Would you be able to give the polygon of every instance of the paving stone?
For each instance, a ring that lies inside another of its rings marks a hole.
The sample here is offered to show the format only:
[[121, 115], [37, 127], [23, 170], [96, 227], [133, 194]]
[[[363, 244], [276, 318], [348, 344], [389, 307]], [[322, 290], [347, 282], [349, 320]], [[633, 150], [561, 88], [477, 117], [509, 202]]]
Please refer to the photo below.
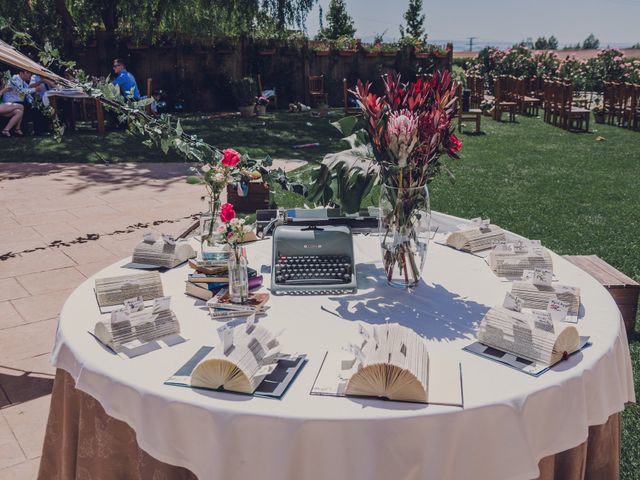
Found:
[[32, 480], [36, 478], [38, 474], [40, 461], [40, 457], [31, 459], [4, 469], [0, 469], [0, 480]]
[[84, 276], [88, 278], [92, 276], [103, 269], [115, 262], [109, 259], [105, 259], [100, 261], [79, 265], [76, 267]]
[[23, 403], [4, 408], [1, 413], [8, 424], [28, 460], [37, 458], [41, 455], [48, 416], [51, 396], [48, 395]]
[[22, 226], [33, 226], [47, 224], [54, 224], [64, 222], [76, 218], [66, 210], [44, 213], [37, 213], [19, 216], [14, 219]]
[[[0, 417], [0, 478], [3, 478], [3, 473], [6, 467], [24, 462], [26, 459], [25, 455], [22, 450], [8, 423], [1, 414]], [[15, 477], [4, 477], [8, 479], [15, 479]]]
[[14, 326], [21, 325], [25, 323], [21, 316], [9, 301], [0, 302], [0, 331]]
[[46, 243], [49, 243], [56, 240], [69, 241], [74, 239], [81, 235], [80, 231], [67, 222], [61, 222], [59, 223], [52, 223], [39, 225], [35, 225], [34, 228]]
[[37, 372], [32, 372], [24, 369], [2, 366], [0, 366], [0, 386], [8, 400], [9, 404], [17, 404], [27, 402], [37, 398], [51, 394], [54, 380], [54, 375]]
[[57, 327], [57, 318], [52, 318], [44, 321], [25, 324], [16, 326], [3, 330], [0, 336], [0, 364], [8, 365], [13, 361], [26, 359], [50, 353], [54, 340]]
[[75, 289], [85, 278], [83, 274], [74, 267], [69, 267], [61, 269], [51, 270], [44, 272], [33, 273], [17, 277], [20, 284], [24, 286], [31, 295], [36, 295], [63, 290]]
[[31, 227], [20, 226], [20, 227], [8, 229], [2, 229], [0, 232], [0, 249], [2, 249], [2, 245], [9, 244], [14, 244], [30, 240], [40, 240], [40, 237], [36, 231], [36, 230]]
[[106, 217], [111, 218], [116, 215], [117, 215], [119, 211], [106, 204], [98, 205], [87, 207], [72, 208], [67, 211], [76, 218], [94, 219], [96, 222], [101, 218]]
[[98, 261], [111, 259], [111, 263], [118, 259], [117, 257], [97, 243], [97, 241], [90, 241], [86, 243], [73, 245], [69, 247], [64, 247], [60, 249], [65, 254], [79, 265], [90, 263]]
[[0, 278], [4, 278], [13, 277], [30, 273], [46, 271], [75, 265], [74, 261], [57, 249], [48, 249], [26, 254], [3, 261], [0, 261]]
[[27, 296], [28, 292], [13, 278], [9, 278], [0, 280], [0, 301], [10, 300]]
[[50, 292], [10, 301], [14, 307], [18, 312], [26, 323], [37, 322], [48, 319], [53, 318], [58, 316], [65, 301], [73, 290], [71, 287], [66, 289]]

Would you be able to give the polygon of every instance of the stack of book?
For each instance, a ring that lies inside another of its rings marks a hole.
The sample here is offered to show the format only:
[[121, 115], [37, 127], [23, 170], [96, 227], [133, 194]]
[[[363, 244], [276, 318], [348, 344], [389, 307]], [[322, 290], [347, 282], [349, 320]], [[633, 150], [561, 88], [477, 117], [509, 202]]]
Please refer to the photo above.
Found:
[[244, 317], [248, 317], [252, 315], [263, 315], [267, 308], [266, 304], [270, 296], [269, 293], [250, 293], [246, 302], [242, 304], [238, 304], [232, 303], [227, 289], [220, 289], [207, 303], [212, 319], [217, 320], [224, 320], [232, 318]]
[[[229, 282], [227, 264], [227, 259], [209, 260], [193, 259], [189, 261], [189, 266], [195, 270], [188, 275], [185, 292], [186, 294], [206, 301], [210, 299], [218, 292], [222, 289], [228, 287]], [[249, 289], [259, 288], [263, 282], [263, 276], [258, 274], [256, 270], [248, 267]]]

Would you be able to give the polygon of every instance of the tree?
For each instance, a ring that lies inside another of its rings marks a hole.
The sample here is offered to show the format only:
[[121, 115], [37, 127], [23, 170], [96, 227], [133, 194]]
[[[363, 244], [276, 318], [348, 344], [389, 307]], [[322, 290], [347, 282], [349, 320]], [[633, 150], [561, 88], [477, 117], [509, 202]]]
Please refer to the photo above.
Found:
[[548, 38], [548, 44], [547, 48], [551, 50], [555, 50], [558, 49], [558, 41], [555, 36], [554, 37], [553, 35]]
[[[71, 53], [73, 43], [85, 43], [94, 37], [97, 30], [103, 31], [108, 39], [128, 38], [153, 42], [165, 34], [187, 33], [194, 37], [209, 37], [218, 35], [233, 36], [245, 34], [251, 35], [267, 26], [281, 35], [289, 27], [303, 28], [307, 15], [317, 0], [183, 0], [179, 2], [168, 0], [155, 0], [144, 2], [129, 0], [31, 0], [17, 7], [13, 0], [0, 0], [0, 11], [8, 23], [18, 30], [30, 33], [39, 45], [49, 41], [55, 46], [64, 45], [66, 51]], [[0, 37], [2, 37], [2, 19], [0, 19]]]
[[348, 14], [344, 0], [331, 0], [328, 7], [328, 11], [326, 16], [327, 26], [324, 33], [327, 39], [335, 40], [341, 37], [348, 37], [353, 38], [356, 31], [352, 17]]
[[424, 26], [425, 16], [422, 12], [423, 8], [423, 4], [422, 0], [409, 0], [408, 10], [403, 15], [406, 22], [406, 28], [402, 25], [399, 26], [401, 37], [410, 36], [416, 39], [426, 40], [425, 30]]
[[582, 47], [584, 49], [595, 49], [599, 48], [600, 42], [594, 35], [592, 32], [583, 42]]
[[538, 37], [535, 42], [533, 47], [537, 50], [545, 50], [549, 48], [549, 41], [544, 37]]

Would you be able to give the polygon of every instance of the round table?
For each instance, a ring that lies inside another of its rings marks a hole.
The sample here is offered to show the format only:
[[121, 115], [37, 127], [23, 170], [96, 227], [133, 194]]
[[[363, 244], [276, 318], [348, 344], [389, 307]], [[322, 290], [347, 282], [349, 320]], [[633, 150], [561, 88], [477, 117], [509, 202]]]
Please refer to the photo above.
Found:
[[[89, 333], [100, 316], [93, 291], [95, 278], [135, 273], [122, 267], [129, 259], [116, 263], [86, 281], [72, 293], [62, 310], [51, 362], [71, 375], [78, 389], [96, 398], [109, 416], [126, 422], [135, 432], [140, 448], [162, 462], [186, 468], [202, 479], [419, 479], [530, 479], [538, 476], [538, 460], [586, 441], [589, 426], [601, 424], [635, 400], [629, 353], [620, 313], [608, 292], [586, 273], [553, 253], [554, 273], [560, 283], [580, 287], [584, 312], [578, 324], [579, 334], [591, 336], [592, 345], [536, 378], [461, 350], [475, 340], [476, 327], [489, 306], [500, 305], [511, 284], [495, 276], [483, 258], [444, 247], [445, 233], [465, 221], [435, 213], [433, 221], [441, 227], [429, 247], [423, 281], [413, 293], [392, 289], [382, 279], [377, 238], [354, 236], [358, 292], [341, 296], [272, 296], [267, 316], [258, 321], [274, 331], [284, 330], [279, 339], [286, 353], [307, 353], [309, 361], [282, 400], [276, 400], [170, 386], [163, 384], [200, 346], [217, 344], [216, 328], [223, 323], [210, 320], [203, 302], [182, 294], [188, 270], [187, 265], [162, 273], [162, 283], [188, 341], [127, 360], [105, 349]], [[361, 321], [372, 323], [399, 322], [428, 337], [430, 351], [438, 351], [462, 363], [464, 408], [363, 399], [313, 396], [309, 393], [326, 350], [338, 350], [356, 338]], [[249, 265], [265, 272], [270, 267], [271, 240], [263, 240], [247, 246]], [[269, 284], [269, 273], [264, 273], [266, 288]]]

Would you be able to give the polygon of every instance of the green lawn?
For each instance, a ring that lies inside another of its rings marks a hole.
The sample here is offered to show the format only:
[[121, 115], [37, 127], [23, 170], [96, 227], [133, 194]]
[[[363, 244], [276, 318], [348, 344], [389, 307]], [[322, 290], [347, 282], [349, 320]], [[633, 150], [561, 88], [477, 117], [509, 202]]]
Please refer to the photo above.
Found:
[[[333, 150], [341, 134], [328, 123], [341, 117], [336, 110], [329, 117], [322, 119], [311, 117], [307, 114], [294, 114], [282, 113], [247, 119], [234, 116], [221, 119], [217, 119], [205, 114], [185, 116], [180, 120], [186, 132], [198, 135], [206, 141], [221, 148], [235, 148], [256, 158], [270, 155], [274, 158], [288, 158], [315, 161]], [[37, 162], [80, 162], [85, 163], [182, 161], [176, 154], [165, 155], [159, 150], [151, 150], [124, 130], [111, 130], [104, 136], [99, 136], [87, 126], [82, 126], [78, 131], [66, 133], [60, 144], [51, 137], [0, 138], [0, 161]], [[320, 147], [293, 149], [293, 145], [320, 143]]]
[[[593, 133], [570, 133], [543, 123], [540, 118], [518, 117], [518, 124], [498, 123], [483, 116], [482, 125], [483, 135], [460, 135], [464, 143], [461, 160], [452, 165], [457, 179], [453, 185], [444, 177], [438, 179], [430, 186], [433, 209], [462, 217], [490, 217], [493, 222], [530, 238], [536, 238], [559, 254], [596, 254], [634, 279], [640, 280], [640, 133], [609, 126], [592, 124]], [[294, 158], [312, 161], [321, 159], [324, 154], [340, 149], [336, 142], [338, 135], [327, 119], [320, 120], [303, 114], [284, 114], [256, 119], [189, 117], [184, 119], [185, 130], [200, 135], [211, 143], [223, 148], [233, 147], [256, 156], [268, 154], [275, 158]], [[110, 132], [104, 139], [89, 133], [69, 134], [60, 145], [49, 139], [0, 139], [0, 161], [162, 161], [175, 159], [147, 149], [121, 131]], [[628, 407], [623, 416], [622, 479], [636, 479], [640, 468], [640, 407]], [[637, 331], [630, 343], [635, 374], [636, 392], [640, 393], [640, 335]], [[320, 148], [293, 150], [291, 145], [320, 142]], [[302, 168], [301, 178], [308, 178], [308, 168]], [[295, 198], [289, 195], [288, 202], [296, 202]]]

